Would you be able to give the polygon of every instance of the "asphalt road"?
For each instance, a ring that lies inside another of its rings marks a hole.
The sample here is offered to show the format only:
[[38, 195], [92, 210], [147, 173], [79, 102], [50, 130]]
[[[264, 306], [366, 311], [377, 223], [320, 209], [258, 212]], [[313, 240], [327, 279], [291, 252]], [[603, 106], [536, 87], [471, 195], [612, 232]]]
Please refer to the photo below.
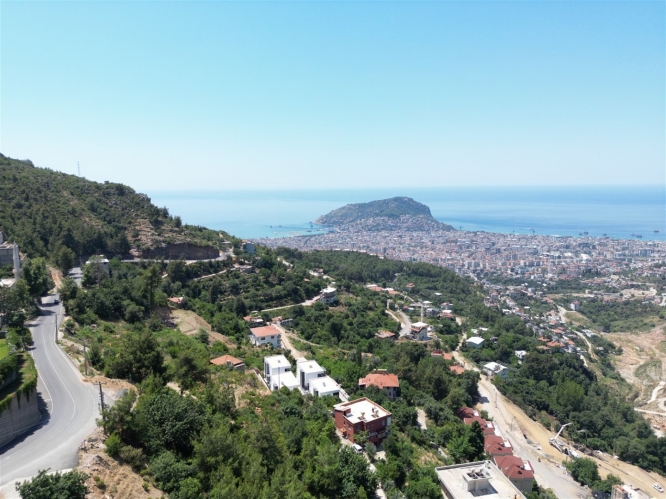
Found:
[[52, 295], [43, 299], [42, 315], [33, 320], [30, 327], [33, 336], [34, 346], [31, 352], [39, 373], [38, 391], [49, 409], [49, 415], [45, 417], [42, 425], [0, 450], [0, 486], [17, 479], [34, 476], [40, 470], [49, 468], [53, 471], [74, 468], [77, 464], [77, 452], [84, 439], [92, 433], [99, 417], [98, 402], [99, 396], [93, 385], [83, 382], [82, 377], [69, 359], [55, 342], [56, 316], [59, 324], [62, 319], [62, 305], [52, 303], [58, 295]]

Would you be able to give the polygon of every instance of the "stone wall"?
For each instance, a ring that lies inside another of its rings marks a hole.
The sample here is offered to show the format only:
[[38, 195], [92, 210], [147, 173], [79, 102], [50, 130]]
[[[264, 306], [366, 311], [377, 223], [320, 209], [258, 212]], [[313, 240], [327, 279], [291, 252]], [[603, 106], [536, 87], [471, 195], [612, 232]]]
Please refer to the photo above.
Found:
[[0, 448], [12, 440], [40, 423], [42, 415], [39, 409], [36, 389], [33, 389], [28, 395], [15, 393], [12, 398], [10, 405], [0, 415]]

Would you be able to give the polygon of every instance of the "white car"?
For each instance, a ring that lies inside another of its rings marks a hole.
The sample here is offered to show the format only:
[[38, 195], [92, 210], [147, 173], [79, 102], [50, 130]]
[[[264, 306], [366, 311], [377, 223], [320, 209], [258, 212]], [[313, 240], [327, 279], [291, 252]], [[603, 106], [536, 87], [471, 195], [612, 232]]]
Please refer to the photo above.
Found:
[[353, 448], [355, 452], [359, 454], [363, 453], [363, 448], [358, 444], [353, 444]]
[[660, 485], [656, 483], [653, 486], [654, 490], [655, 489], [659, 492], [663, 493], [664, 491], [663, 487]]

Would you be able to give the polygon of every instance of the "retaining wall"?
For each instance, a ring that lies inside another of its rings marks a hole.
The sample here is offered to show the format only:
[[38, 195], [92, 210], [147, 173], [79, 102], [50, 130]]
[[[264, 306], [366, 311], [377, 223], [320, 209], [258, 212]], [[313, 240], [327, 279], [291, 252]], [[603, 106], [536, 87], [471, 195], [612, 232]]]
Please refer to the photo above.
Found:
[[0, 415], [0, 448], [18, 436], [40, 423], [42, 415], [39, 409], [36, 388], [27, 394], [14, 393], [10, 405]]

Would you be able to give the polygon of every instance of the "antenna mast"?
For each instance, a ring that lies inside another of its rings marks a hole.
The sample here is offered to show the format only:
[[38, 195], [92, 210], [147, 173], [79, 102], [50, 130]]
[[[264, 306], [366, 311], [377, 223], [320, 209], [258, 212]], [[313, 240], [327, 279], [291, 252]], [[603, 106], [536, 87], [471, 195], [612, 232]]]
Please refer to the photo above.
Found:
[[79, 178], [81, 176], [80, 173], [80, 168], [78, 160], [77, 163], [77, 170]]

